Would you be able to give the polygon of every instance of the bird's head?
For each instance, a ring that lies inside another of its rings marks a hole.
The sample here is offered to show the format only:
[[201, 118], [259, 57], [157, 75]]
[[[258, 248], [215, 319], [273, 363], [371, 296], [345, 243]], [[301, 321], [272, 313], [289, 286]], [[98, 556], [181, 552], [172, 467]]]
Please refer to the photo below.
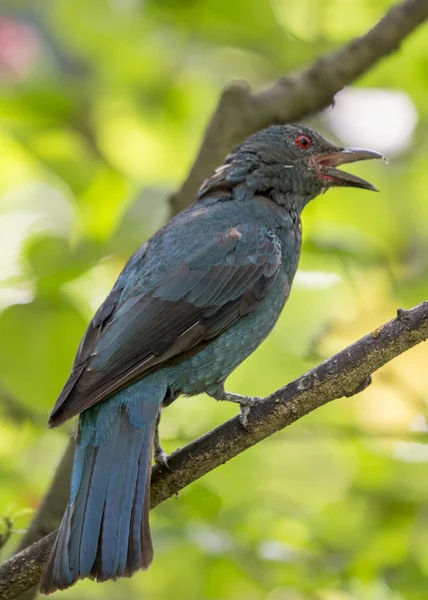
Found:
[[299, 213], [309, 201], [328, 189], [339, 186], [354, 187], [377, 191], [372, 184], [356, 176], [337, 169], [337, 167], [352, 162], [383, 157], [379, 152], [357, 148], [345, 148], [337, 145], [304, 125], [274, 125], [250, 136], [227, 157], [225, 164], [218, 168], [204, 183], [199, 192], [198, 199], [208, 201], [223, 198], [234, 198], [242, 200], [258, 195], [270, 198], [279, 204], [296, 209]]

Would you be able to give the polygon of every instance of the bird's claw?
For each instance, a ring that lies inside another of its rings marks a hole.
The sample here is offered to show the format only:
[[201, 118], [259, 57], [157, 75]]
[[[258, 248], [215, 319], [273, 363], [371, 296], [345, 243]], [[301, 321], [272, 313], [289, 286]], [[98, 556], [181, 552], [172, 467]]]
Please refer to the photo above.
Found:
[[240, 405], [240, 411], [239, 420], [242, 426], [249, 432], [248, 423], [248, 417], [250, 413], [252, 408], [262, 399], [258, 397], [254, 397], [244, 396], [240, 395], [229, 392], [225, 392], [224, 399], [225, 400], [237, 403]]
[[240, 409], [239, 420], [241, 424], [246, 431], [249, 431], [248, 424], [248, 417], [250, 413], [251, 409], [251, 406], [247, 405], [241, 405]]
[[246, 431], [251, 431], [248, 427], [248, 417], [253, 407], [257, 405], [263, 398], [257, 397], [249, 397], [243, 396], [241, 401], [239, 402], [240, 406], [240, 410], [239, 421]]
[[168, 457], [166, 453], [161, 446], [155, 448], [154, 455], [154, 460], [156, 465], [160, 466], [164, 466], [169, 469]]
[[154, 460], [156, 465], [161, 466], [169, 467], [167, 455], [162, 446], [160, 440], [159, 428], [160, 420], [160, 411], [156, 423], [153, 443], [154, 445]]
[[259, 397], [255, 397], [245, 396], [226, 391], [222, 385], [221, 387], [211, 394], [213, 397], [219, 401], [227, 401], [239, 404], [240, 406], [240, 410], [239, 421], [246, 431], [249, 431], [248, 424], [248, 417], [250, 413], [252, 408], [263, 399]]

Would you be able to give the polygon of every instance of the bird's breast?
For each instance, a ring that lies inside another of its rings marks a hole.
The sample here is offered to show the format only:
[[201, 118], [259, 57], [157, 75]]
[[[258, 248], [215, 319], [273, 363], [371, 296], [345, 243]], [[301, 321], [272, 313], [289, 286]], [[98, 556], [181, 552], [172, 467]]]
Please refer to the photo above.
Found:
[[183, 393], [189, 395], [193, 395], [212, 390], [243, 362], [263, 341], [268, 335], [277, 321], [288, 296], [291, 282], [285, 269], [281, 268], [268, 295], [256, 310], [244, 316], [210, 344], [197, 354], [179, 364], [168, 368], [168, 379], [170, 388], [175, 394]]

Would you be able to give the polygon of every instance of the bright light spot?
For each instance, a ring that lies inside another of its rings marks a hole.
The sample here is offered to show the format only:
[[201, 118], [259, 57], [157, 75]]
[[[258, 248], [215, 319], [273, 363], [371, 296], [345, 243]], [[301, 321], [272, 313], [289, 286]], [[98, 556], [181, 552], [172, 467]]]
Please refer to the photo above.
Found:
[[403, 152], [409, 147], [418, 118], [417, 111], [409, 96], [403, 92], [393, 90], [346, 88], [335, 97], [335, 106], [326, 110], [323, 114], [333, 132], [343, 142], [348, 145], [365, 147], [382, 152], [389, 156]]
[[156, 124], [143, 119], [134, 106], [130, 103], [112, 100], [99, 104], [95, 120], [100, 123], [99, 136], [101, 147], [111, 161], [124, 173], [144, 183], [154, 183], [168, 175], [170, 170], [176, 168], [170, 162], [165, 143]]
[[30, 237], [41, 232], [52, 232], [65, 236], [69, 235], [74, 215], [70, 202], [60, 190], [48, 184], [41, 182], [33, 182], [12, 188], [1, 197], [0, 224], [0, 311], [11, 305], [30, 302], [33, 297], [33, 282], [27, 280], [25, 273], [25, 265], [21, 255], [24, 243]]
[[395, 453], [396, 457], [404, 461], [409, 462], [424, 462], [428, 461], [428, 444], [419, 443], [413, 442], [398, 442], [395, 447]]
[[425, 416], [423, 414], [419, 413], [420, 414], [417, 414], [413, 422], [410, 427], [410, 430], [413, 431], [420, 432], [424, 432], [428, 431], [428, 428]]
[[[409, 462], [424, 462], [428, 461], [428, 444], [416, 442], [398, 442], [395, 446], [395, 455], [400, 459]], [[409, 429], [416, 432], [426, 432], [428, 429], [427, 423], [424, 415], [418, 414], [411, 425]]]
[[335, 285], [340, 282], [341, 278], [337, 273], [330, 272], [314, 271], [299, 271], [296, 276], [295, 281], [297, 286], [308, 289], [322, 289], [334, 286]]
[[10, 306], [17, 304], [26, 304], [31, 302], [34, 298], [34, 293], [30, 289], [14, 287], [0, 287], [0, 312]]
[[260, 544], [259, 549], [259, 554], [263, 559], [278, 562], [291, 562], [295, 560], [297, 552], [289, 546], [283, 543], [279, 542], [275, 540], [265, 540]]
[[232, 546], [232, 541], [228, 533], [217, 529], [211, 529], [202, 524], [194, 523], [189, 525], [187, 529], [188, 537], [200, 548], [204, 551], [211, 554], [218, 554], [220, 555], [230, 550]]
[[68, 234], [72, 217], [72, 210], [67, 199], [56, 189], [46, 184], [37, 182], [14, 188], [4, 195], [1, 200], [0, 225], [0, 281], [15, 276], [22, 275], [22, 268], [21, 253], [23, 244], [28, 237], [43, 231], [52, 231], [59, 234]]
[[37, 216], [31, 213], [17, 213], [13, 214], [0, 215], [0, 281], [5, 280], [11, 277], [15, 277], [21, 275], [21, 265], [20, 256], [22, 244], [26, 237], [28, 231], [37, 224]]
[[69, 199], [61, 189], [42, 181], [34, 181], [12, 188], [3, 195], [1, 199], [1, 213], [21, 214], [26, 213], [33, 216], [34, 225], [26, 232], [26, 236], [33, 233], [41, 231], [49, 231], [65, 237], [70, 236], [70, 231], [74, 223], [75, 216], [73, 207]]

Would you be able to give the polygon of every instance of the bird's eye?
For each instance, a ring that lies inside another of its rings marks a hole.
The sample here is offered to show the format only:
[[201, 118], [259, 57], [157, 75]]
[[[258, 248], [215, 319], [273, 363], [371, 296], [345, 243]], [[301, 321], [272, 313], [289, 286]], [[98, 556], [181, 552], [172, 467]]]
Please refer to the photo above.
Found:
[[300, 135], [296, 138], [296, 142], [299, 147], [303, 149], [308, 149], [311, 145], [311, 140], [308, 136], [304, 135]]

